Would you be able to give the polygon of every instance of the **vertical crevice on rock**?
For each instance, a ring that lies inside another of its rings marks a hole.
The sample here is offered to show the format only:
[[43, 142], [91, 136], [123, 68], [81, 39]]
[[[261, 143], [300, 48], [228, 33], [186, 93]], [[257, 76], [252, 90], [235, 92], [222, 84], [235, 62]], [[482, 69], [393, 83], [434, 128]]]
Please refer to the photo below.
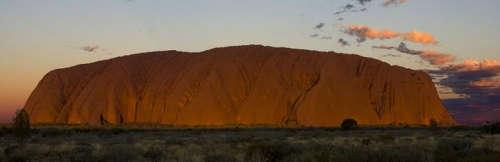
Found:
[[197, 74], [197, 76], [192, 82], [188, 88], [183, 94], [179, 108], [177, 110], [175, 119], [174, 123], [177, 123], [179, 114], [180, 113], [180, 109], [189, 105], [196, 96], [198, 96], [200, 88], [201, 88], [202, 84], [203, 83], [207, 80], [210, 75], [214, 71], [213, 66], [214, 68], [213, 58], [211, 58], [210, 63], [204, 66], [203, 71], [202, 71]]
[[124, 118], [122, 114], [120, 112], [119, 117], [118, 125], [119, 124], [124, 124]]
[[382, 119], [385, 113], [391, 111], [394, 100], [394, 97], [391, 84], [389, 84], [387, 80], [384, 83], [382, 90], [380, 94], [380, 97], [375, 99], [375, 111], [379, 119]]
[[105, 118], [103, 115], [104, 114], [101, 114], [99, 119], [100, 119], [99, 123], [100, 121], [100, 125], [108, 125], [109, 123]]
[[[258, 81], [262, 74], [262, 70], [270, 61], [273, 56], [274, 58], [274, 55], [268, 54], [270, 55], [266, 55], [263, 60], [260, 64], [257, 64], [257, 69], [250, 81], [250, 85], [246, 86], [248, 87], [248, 91], [240, 102], [241, 103], [237, 103], [237, 110], [236, 114], [239, 115], [236, 117], [236, 121], [240, 121], [239, 111], [242, 105], [247, 101], [249, 96], [254, 92], [256, 82]], [[240, 65], [243, 66], [243, 65], [244, 64]]]
[[302, 103], [302, 102], [306, 97], [311, 90], [318, 85], [319, 82], [321, 78], [321, 76], [320, 74], [316, 74], [314, 78], [310, 81], [310, 85], [290, 104], [289, 103], [288, 111], [286, 115], [282, 121], [282, 125], [289, 126], [296, 126], [299, 124], [297, 115], [298, 109]]

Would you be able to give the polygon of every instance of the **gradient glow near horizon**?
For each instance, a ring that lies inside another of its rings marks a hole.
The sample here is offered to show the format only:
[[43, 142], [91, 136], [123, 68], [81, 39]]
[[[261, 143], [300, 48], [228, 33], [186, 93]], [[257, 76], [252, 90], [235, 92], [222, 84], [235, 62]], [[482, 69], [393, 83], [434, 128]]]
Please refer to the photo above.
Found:
[[[318, 0], [314, 1], [298, 0], [260, 0], [246, 1], [224, 0], [188, 0], [184, 1], [170, 0], [163, 1], [143, 0], [88, 0], [84, 1], [70, 0], [0, 0], [0, 82], [0, 122], [9, 121], [16, 109], [23, 107], [25, 101], [40, 79], [51, 70], [141, 52], [165, 50], [201, 51], [216, 47], [251, 44], [256, 44], [357, 54], [382, 60], [392, 64], [414, 69], [436, 69], [436, 67], [421, 61], [417, 56], [405, 55], [398, 57], [384, 57], [385, 54], [401, 54], [396, 51], [387, 51], [372, 49], [377, 45], [397, 45], [401, 40], [368, 40], [362, 44], [356, 45], [354, 39], [339, 31], [341, 26], [350, 25], [363, 25], [375, 28], [404, 32], [416, 30], [431, 33], [440, 44], [435, 45], [407, 44], [412, 49], [432, 50], [454, 55], [457, 63], [467, 59], [481, 60], [485, 59], [500, 60], [500, 9], [500, 0], [406, 0], [404, 4], [387, 7], [381, 5], [384, 0], [373, 0], [364, 12], [343, 14], [341, 22], [333, 13], [346, 4], [355, 3], [355, 0]], [[342, 46], [336, 42], [340, 37], [352, 42], [352, 46]], [[310, 37], [315, 33], [333, 39], [315, 39]], [[500, 115], [500, 107], [490, 107], [489, 111]], [[319, 23], [326, 24], [320, 29], [313, 29]], [[475, 113], [474, 110], [467, 110], [459, 113]], [[448, 98], [450, 94], [440, 94], [444, 98]]]

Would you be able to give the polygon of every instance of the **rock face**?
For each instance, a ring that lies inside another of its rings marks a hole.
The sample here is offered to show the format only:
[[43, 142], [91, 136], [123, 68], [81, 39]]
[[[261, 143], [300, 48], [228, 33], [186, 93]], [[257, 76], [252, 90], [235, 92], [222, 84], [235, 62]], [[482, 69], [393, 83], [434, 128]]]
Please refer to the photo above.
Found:
[[454, 120], [442, 105], [431, 79], [426, 73], [395, 66], [376, 60], [355, 55], [339, 54], [332, 52], [323, 52], [252, 45], [235, 47], [217, 48], [198, 53], [191, 53], [175, 51], [153, 52], [127, 56], [51, 71], [40, 82], [29, 98], [25, 106], [33, 123], [84, 124], [96, 125], [103, 124], [161, 124], [177, 126], [267, 126], [285, 127], [308, 126], [338, 126], [345, 118], [355, 118], [360, 124], [373, 125], [396, 124], [428, 124], [431, 119], [443, 125], [454, 125]]

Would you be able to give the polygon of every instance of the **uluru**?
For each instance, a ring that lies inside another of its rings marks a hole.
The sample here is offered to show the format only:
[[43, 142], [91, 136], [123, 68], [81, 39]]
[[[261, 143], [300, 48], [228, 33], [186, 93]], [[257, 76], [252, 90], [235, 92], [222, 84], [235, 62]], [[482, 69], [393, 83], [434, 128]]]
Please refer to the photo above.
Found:
[[152, 124], [178, 126], [212, 126], [216, 127], [251, 126], [298, 127], [328, 127], [339, 126], [344, 119], [352, 118], [362, 125], [387, 125], [391, 124], [426, 125], [432, 120], [442, 125], [454, 125], [455, 121], [442, 104], [431, 78], [424, 72], [396, 66], [374, 59], [351, 54], [271, 47], [258, 45], [247, 45], [211, 49], [197, 53], [174, 51], [151, 52], [124, 56], [102, 61], [53, 70], [43, 77], [26, 102], [25, 107], [33, 124], [87, 124], [91, 125], [114, 124]]

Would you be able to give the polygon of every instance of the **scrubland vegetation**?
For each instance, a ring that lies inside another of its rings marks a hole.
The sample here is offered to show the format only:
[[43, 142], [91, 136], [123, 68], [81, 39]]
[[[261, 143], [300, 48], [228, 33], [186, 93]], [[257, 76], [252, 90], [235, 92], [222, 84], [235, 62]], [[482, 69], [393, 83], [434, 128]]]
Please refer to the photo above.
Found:
[[360, 128], [349, 130], [338, 128], [317, 128], [283, 129], [278, 128], [212, 129], [200, 128], [192, 129], [154, 128], [104, 127], [99, 128], [59, 126], [39, 126], [32, 129], [30, 136], [22, 141], [18, 140], [12, 128], [8, 126], [0, 127], [0, 161], [45, 161], [49, 162], [60, 161], [76, 161], [80, 162], [91, 161], [118, 161], [122, 162], [131, 161], [205, 161], [209, 162], [260, 161], [308, 162], [321, 161], [373, 162], [408, 161], [420, 162], [425, 161], [476, 161], [480, 162], [495, 161], [500, 161], [500, 135], [491, 130], [499, 129], [493, 126], [480, 128], [458, 127], [433, 129], [425, 128]]

